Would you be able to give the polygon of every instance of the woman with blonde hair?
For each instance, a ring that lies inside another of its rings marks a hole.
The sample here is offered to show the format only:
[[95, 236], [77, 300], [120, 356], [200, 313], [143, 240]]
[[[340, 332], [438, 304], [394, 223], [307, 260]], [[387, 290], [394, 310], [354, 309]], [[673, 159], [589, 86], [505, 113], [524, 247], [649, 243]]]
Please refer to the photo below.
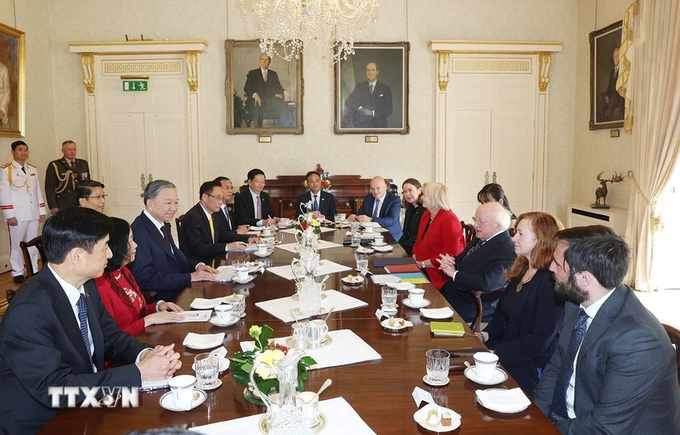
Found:
[[402, 208], [406, 208], [403, 226], [403, 234], [398, 242], [406, 252], [408, 256], [412, 256], [412, 250], [416, 240], [421, 217], [425, 209], [422, 205], [422, 188], [421, 184], [417, 179], [409, 178], [402, 183]]
[[446, 254], [454, 257], [464, 250], [465, 244], [461, 224], [458, 218], [451, 209], [448, 190], [445, 185], [435, 182], [428, 182], [422, 187], [423, 199], [423, 205], [426, 210], [421, 218], [417, 236], [413, 249], [412, 257], [428, 276], [434, 286], [439, 290], [446, 282], [448, 277], [444, 276], [439, 269], [439, 255]]
[[499, 300], [494, 316], [485, 330], [477, 335], [499, 356], [499, 361], [517, 382], [527, 396], [532, 397], [543, 369], [551, 357], [557, 344], [559, 328], [562, 322], [564, 307], [564, 301], [555, 296], [553, 274], [549, 270], [556, 244], [555, 234], [560, 230], [560, 224], [552, 215], [541, 212], [528, 212], [520, 215], [517, 220], [516, 233], [513, 238], [515, 252], [518, 256], [512, 267], [506, 275], [507, 286]]

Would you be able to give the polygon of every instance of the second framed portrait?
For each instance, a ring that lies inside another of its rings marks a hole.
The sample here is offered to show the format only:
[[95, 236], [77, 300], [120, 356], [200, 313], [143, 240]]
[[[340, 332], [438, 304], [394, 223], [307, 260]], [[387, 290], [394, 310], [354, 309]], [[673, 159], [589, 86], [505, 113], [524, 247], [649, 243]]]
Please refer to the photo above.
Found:
[[13, 137], [24, 137], [25, 79], [25, 35], [22, 31], [0, 24], [0, 136]]
[[337, 62], [335, 72], [335, 121], [334, 130], [336, 134], [384, 134], [388, 133], [409, 134], [408, 99], [409, 81], [408, 64], [410, 44], [406, 41], [396, 43], [354, 43], [355, 54]]
[[225, 40], [226, 58], [227, 134], [254, 134], [259, 135], [282, 134], [303, 134], [302, 111], [303, 92], [302, 69], [302, 56], [289, 62], [276, 56], [271, 57], [260, 51], [259, 40], [240, 41], [234, 40]]
[[590, 76], [591, 94], [591, 104], [589, 130], [617, 128], [622, 127], [625, 114], [625, 105], [624, 98], [615, 90], [621, 66], [620, 62], [619, 49], [621, 43], [622, 27], [622, 20], [601, 29], [590, 33], [589, 38], [590, 42], [591, 66]]

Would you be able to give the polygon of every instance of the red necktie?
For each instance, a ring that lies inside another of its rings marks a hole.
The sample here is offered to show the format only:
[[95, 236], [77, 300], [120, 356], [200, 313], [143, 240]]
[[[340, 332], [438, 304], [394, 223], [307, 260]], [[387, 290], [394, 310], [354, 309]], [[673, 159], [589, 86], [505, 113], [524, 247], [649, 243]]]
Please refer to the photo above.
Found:
[[166, 226], [167, 225], [163, 225], [161, 228], [161, 230], [163, 233], [164, 238], [169, 248], [172, 249], [170, 239], [170, 235]]

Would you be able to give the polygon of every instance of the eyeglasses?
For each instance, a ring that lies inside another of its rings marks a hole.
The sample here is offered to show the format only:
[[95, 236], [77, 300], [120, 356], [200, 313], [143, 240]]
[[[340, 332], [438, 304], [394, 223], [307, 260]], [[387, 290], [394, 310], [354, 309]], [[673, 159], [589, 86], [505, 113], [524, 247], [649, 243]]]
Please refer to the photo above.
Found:
[[99, 195], [89, 196], [85, 198], [94, 199], [106, 199], [108, 196], [108, 194], [104, 194], [103, 195]]
[[224, 199], [223, 197], [219, 195], [215, 195], [209, 194], [206, 193], [206, 195], [215, 199], [219, 201], [222, 201]]

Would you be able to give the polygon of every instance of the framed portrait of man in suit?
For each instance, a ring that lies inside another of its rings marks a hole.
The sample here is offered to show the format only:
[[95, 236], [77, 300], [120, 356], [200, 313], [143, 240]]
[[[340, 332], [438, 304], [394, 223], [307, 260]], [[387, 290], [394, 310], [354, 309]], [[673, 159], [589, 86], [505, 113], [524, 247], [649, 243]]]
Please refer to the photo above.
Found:
[[384, 134], [388, 133], [409, 134], [408, 108], [409, 72], [408, 64], [410, 44], [406, 42], [386, 43], [358, 43], [354, 44], [355, 54], [337, 63], [335, 70], [335, 118], [334, 133], [339, 134]]
[[302, 71], [303, 62], [302, 53], [298, 59], [287, 61], [276, 55], [270, 56], [260, 50], [260, 40], [225, 40], [226, 58], [227, 134], [253, 134], [264, 136], [275, 134], [303, 134], [302, 106], [303, 96]]
[[591, 61], [590, 77], [591, 97], [590, 119], [589, 126], [590, 130], [618, 128], [623, 127], [625, 113], [625, 99], [616, 89], [620, 71], [623, 71], [622, 64], [623, 60], [620, 54], [620, 50], [622, 31], [622, 21], [618, 21], [602, 29], [591, 32], [589, 36]]
[[0, 136], [11, 137], [24, 137], [25, 84], [25, 33], [0, 23]]

